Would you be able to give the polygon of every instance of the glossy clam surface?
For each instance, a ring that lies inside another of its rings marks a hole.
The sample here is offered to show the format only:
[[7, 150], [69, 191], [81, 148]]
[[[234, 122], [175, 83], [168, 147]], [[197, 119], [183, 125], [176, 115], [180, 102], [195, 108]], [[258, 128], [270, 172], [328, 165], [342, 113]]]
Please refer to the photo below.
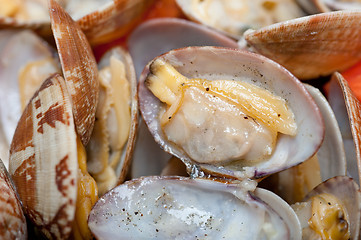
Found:
[[[270, 174], [298, 164], [311, 157], [320, 146], [324, 133], [324, 128], [319, 110], [301, 83], [280, 66], [269, 60], [258, 55], [233, 49], [210, 47], [190, 47], [171, 51], [157, 58], [169, 63], [180, 73], [189, 78], [193, 77], [210, 80], [225, 79], [236, 81], [245, 81], [266, 89], [284, 99], [293, 111], [298, 128], [295, 136], [279, 134], [274, 152], [270, 155], [268, 159], [252, 166], [244, 166], [238, 163], [225, 165], [200, 163], [191, 159], [183, 149], [170, 142], [162, 131], [159, 119], [162, 103], [145, 87], [144, 80], [149, 72], [148, 66], [142, 73], [139, 88], [139, 100], [141, 113], [155, 140], [168, 152], [176, 156], [185, 162], [190, 169], [194, 163], [204, 171], [234, 178], [241, 178], [245, 172], [256, 178]], [[301, 152], [299, 145], [303, 146]], [[299, 102], [302, 102], [301, 108]]]
[[255, 51], [272, 59], [282, 65], [290, 71], [297, 77], [305, 80], [331, 74], [335, 71], [342, 71], [350, 67], [356, 63], [361, 59], [360, 52], [361, 45], [359, 39], [361, 12], [359, 10], [341, 11], [312, 15], [275, 24], [256, 30], [250, 30], [243, 35], [247, 42]]
[[[259, 188], [255, 194], [246, 192], [247, 184], [243, 188], [236, 184], [230, 184], [204, 179], [193, 179], [177, 177], [149, 177], [132, 180], [115, 188], [102, 197], [94, 207], [89, 217], [89, 227], [97, 239], [108, 239], [116, 237], [122, 239], [138, 239], [142, 238], [161, 239], [182, 239], [191, 237], [198, 238], [236, 239], [249, 238], [256, 239], [260, 237], [273, 237], [277, 239], [301, 239], [298, 221], [294, 214], [278, 197], [272, 199], [271, 193]], [[218, 208], [221, 203], [222, 208]]]

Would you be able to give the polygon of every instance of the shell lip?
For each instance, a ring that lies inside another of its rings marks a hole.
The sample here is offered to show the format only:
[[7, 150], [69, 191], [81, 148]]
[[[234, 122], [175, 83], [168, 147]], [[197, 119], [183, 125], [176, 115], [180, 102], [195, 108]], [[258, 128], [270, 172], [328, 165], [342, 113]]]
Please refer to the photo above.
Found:
[[[155, 59], [170, 57], [173, 61], [177, 61], [172, 58], [176, 58], [174, 54], [195, 50], [204, 51], [209, 51], [215, 54], [220, 54], [234, 52], [234, 54], [238, 54], [258, 59], [263, 64], [267, 63], [273, 66], [275, 70], [280, 72], [294, 83], [297, 89], [302, 92], [302, 94], [312, 110], [311, 111], [318, 127], [314, 132], [310, 131], [309, 135], [316, 134], [316, 139], [312, 146], [312, 151], [308, 151], [307, 155], [303, 155], [297, 160], [293, 160], [293, 162], [284, 164], [282, 167], [265, 168], [259, 167], [250, 167], [249, 171], [253, 172], [253, 178], [260, 178], [275, 172], [277, 172], [296, 165], [313, 156], [320, 147], [325, 134], [325, 128], [322, 116], [317, 105], [302, 83], [286, 69], [277, 63], [270, 59], [261, 55], [243, 50], [223, 47], [205, 46], [200, 47], [188, 47], [172, 50], [157, 57], [146, 65], [148, 66], [143, 69], [138, 86], [140, 111], [144, 120], [155, 140], [165, 151], [179, 158], [188, 166], [195, 164], [201, 168], [206, 173], [218, 175], [217, 170], [208, 169], [206, 164], [202, 164], [194, 163], [183, 151], [173, 150], [172, 144], [165, 143], [162, 135], [157, 132], [159, 131], [155, 126], [155, 122], [149, 118], [154, 118], [154, 114], [149, 109], [145, 109], [147, 104], [160, 104], [159, 100], [152, 101], [150, 97], [146, 97], [142, 95], [148, 94], [152, 95], [145, 86], [144, 82], [145, 78], [149, 73], [149, 66]], [[227, 177], [236, 178], [240, 179], [239, 175], [244, 176], [240, 173], [232, 174], [232, 172], [222, 171], [222, 174], [226, 173]], [[303, 119], [308, 119], [308, 116]]]

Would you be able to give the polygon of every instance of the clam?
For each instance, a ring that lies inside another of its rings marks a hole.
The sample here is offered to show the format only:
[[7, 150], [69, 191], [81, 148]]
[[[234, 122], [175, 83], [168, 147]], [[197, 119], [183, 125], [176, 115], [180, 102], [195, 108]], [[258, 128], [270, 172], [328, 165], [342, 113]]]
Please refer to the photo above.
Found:
[[[216, 47], [189, 47], [171, 51], [154, 59], [143, 71], [139, 85], [139, 100], [141, 114], [155, 140], [164, 150], [181, 159], [187, 166], [188, 171], [195, 175], [210, 174], [234, 179], [259, 178], [283, 170], [298, 164], [311, 157], [319, 148], [324, 136], [324, 126], [320, 112], [312, 98], [301, 83], [286, 70], [272, 61], [262, 56], [239, 50]], [[262, 121], [262, 113], [265, 117], [266, 121]]]
[[0, 190], [2, 194], [0, 200], [1, 209], [0, 216], [0, 237], [3, 239], [27, 239], [27, 228], [26, 221], [19, 198], [6, 168], [1, 159], [0, 160]]
[[295, 214], [289, 206], [277, 196], [268, 191], [261, 189], [254, 190], [254, 184], [244, 183], [243, 187], [239, 184], [216, 181], [208, 179], [193, 179], [181, 177], [145, 177], [127, 182], [113, 189], [103, 196], [95, 205], [91, 212], [88, 222], [90, 228], [96, 239], [142, 239], [146, 238], [157, 239], [183, 239], [190, 238], [213, 239], [257, 239], [261, 238], [274, 239], [301, 239], [301, 232], [299, 223]]
[[135, 72], [130, 55], [123, 49], [117, 47], [107, 52], [103, 57], [99, 63], [99, 79], [100, 84], [99, 101], [95, 115], [96, 119], [94, 129], [87, 147], [87, 162], [88, 170], [97, 182], [100, 196], [115, 186], [118, 181], [120, 183], [124, 181], [132, 158], [137, 130], [138, 120], [138, 109], [137, 86]]
[[270, 25], [274, 23], [284, 21], [303, 16], [305, 15], [302, 9], [298, 6], [297, 2], [292, 0], [266, 1], [242, 1], [230, 0], [226, 1], [218, 0], [175, 0], [185, 15], [192, 20], [203, 24], [209, 26], [237, 39], [241, 37], [244, 31], [250, 28], [256, 29]]
[[[96, 44], [103, 43], [121, 36], [128, 32], [140, 19], [142, 15], [151, 5], [153, 1], [138, 0], [126, 1], [104, 0], [100, 1], [96, 0], [81, 1], [75, 0], [59, 0], [58, 3], [75, 19], [87, 36], [92, 44]], [[47, 0], [15, 0], [17, 1], [3, 0], [0, 12], [0, 28], [29, 28], [47, 37], [51, 35], [50, 25], [50, 21], [48, 13]]]
[[[72, 232], [74, 238], [85, 238], [90, 239], [91, 235], [86, 224], [87, 217], [91, 207], [97, 198], [97, 187], [95, 181], [87, 172], [84, 145], [88, 140], [94, 124], [95, 108], [98, 97], [98, 90], [96, 62], [84, 35], [78, 27], [55, 1], [50, 1], [50, 14], [52, 18], [54, 33], [58, 46], [64, 74], [67, 80], [63, 79], [59, 74], [54, 74], [43, 83], [33, 96], [26, 107], [19, 121], [11, 143], [9, 171], [13, 179], [24, 207], [24, 212], [32, 223], [48, 238], [68, 238]], [[83, 119], [77, 126], [77, 118]]]
[[[361, 58], [360, 24], [361, 20], [361, 13], [358, 9], [353, 11], [339, 11], [313, 15], [278, 23], [256, 30], [249, 30], [243, 34], [246, 42], [254, 51], [272, 59], [282, 65], [297, 77], [304, 80], [325, 76], [329, 75], [336, 71], [341, 71], [346, 69], [358, 62]], [[244, 47], [242, 40], [240, 44]]]
[[361, 193], [357, 184], [350, 178], [346, 176], [337, 176], [326, 181], [319, 185], [307, 195], [303, 202], [292, 205], [300, 221], [303, 230], [303, 239], [359, 239], [360, 230], [361, 208]]

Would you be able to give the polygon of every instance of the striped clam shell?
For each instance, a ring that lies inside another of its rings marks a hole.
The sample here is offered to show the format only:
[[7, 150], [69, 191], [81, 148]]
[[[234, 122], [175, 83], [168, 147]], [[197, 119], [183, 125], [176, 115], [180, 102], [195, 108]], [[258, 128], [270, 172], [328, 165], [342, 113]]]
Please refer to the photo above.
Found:
[[96, 108], [98, 101], [99, 83], [97, 78], [98, 74], [96, 62], [90, 46], [84, 34], [79, 27], [57, 2], [54, 0], [50, 0], [49, 9], [53, 32], [62, 66], [64, 77], [67, 83], [67, 88], [70, 94], [72, 103], [76, 128], [84, 146], [88, 143], [94, 125]]
[[66, 238], [71, 232], [71, 226], [74, 216], [77, 191], [77, 173], [78, 169], [76, 136], [71, 105], [71, 100], [67, 92], [67, 88], [64, 79], [56, 74], [46, 80], [32, 98], [23, 113], [16, 129], [10, 149], [10, 161], [9, 170], [16, 186], [18, 186], [18, 192], [23, 203], [25, 213], [29, 218], [47, 237], [56, 238]]
[[0, 192], [1, 190], [0, 203], [1, 208], [0, 215], [0, 239], [27, 239], [27, 228], [26, 221], [19, 198], [14, 187], [10, 177], [2, 161], [0, 159]]

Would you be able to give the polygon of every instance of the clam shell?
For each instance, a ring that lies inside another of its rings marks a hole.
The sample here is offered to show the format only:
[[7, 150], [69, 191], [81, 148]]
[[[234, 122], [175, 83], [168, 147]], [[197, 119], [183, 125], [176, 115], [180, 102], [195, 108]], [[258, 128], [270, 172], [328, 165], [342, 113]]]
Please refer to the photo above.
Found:
[[276, 61], [290, 71], [297, 77], [304, 80], [318, 77], [328, 75], [336, 71], [342, 71], [353, 65], [361, 59], [361, 30], [359, 26], [361, 21], [361, 11], [340, 11], [313, 15], [283, 22], [265, 27], [255, 31], [251, 30], [245, 32], [244, 37], [248, 44], [257, 52]]
[[46, 80], [35, 94], [25, 109], [20, 119], [11, 144], [10, 153], [10, 160], [9, 171], [16, 186], [24, 207], [24, 210], [29, 219], [48, 237], [55, 238], [67, 238], [71, 232], [71, 226], [74, 216], [77, 191], [77, 173], [78, 169], [76, 136], [71, 105], [71, 100], [67, 93], [67, 88], [64, 79], [58, 75], [54, 75]]
[[346, 176], [338, 176], [328, 180], [324, 182], [318, 186], [311, 192], [306, 196], [305, 201], [309, 200], [312, 197], [318, 194], [324, 193], [328, 193], [334, 195], [340, 200], [347, 211], [349, 216], [349, 223], [351, 235], [351, 239], [358, 239], [360, 232], [361, 210], [361, 193], [359, 187], [353, 179]]
[[0, 238], [5, 239], [19, 239], [23, 240], [27, 239], [27, 229], [26, 220], [22, 210], [22, 207], [14, 186], [4, 164], [0, 158], [0, 189], [1, 193], [0, 202], [1, 209], [0, 214]]
[[[107, 191], [114, 187], [116, 183], [122, 183], [125, 179], [131, 163], [136, 140], [138, 124], [138, 107], [137, 84], [133, 63], [131, 57], [126, 51], [119, 47], [117, 47], [110, 50], [104, 55], [99, 63], [99, 69], [110, 65], [110, 57], [114, 57], [123, 62], [125, 66], [126, 76], [129, 83], [131, 93], [129, 103], [131, 114], [130, 128], [129, 135], [127, 142], [123, 148], [119, 150], [121, 153], [120, 160], [117, 166], [113, 166], [115, 172], [118, 179], [103, 192]], [[109, 135], [108, 133], [113, 131], [113, 129], [99, 129], [107, 136], [103, 138], [93, 138], [93, 134], [91, 137], [87, 147], [88, 166], [88, 170], [91, 174], [95, 174], [102, 170], [109, 165], [109, 159], [100, 159], [103, 157], [110, 154], [101, 154], [109, 151]], [[112, 94], [123, 94], [117, 89], [112, 89]]]
[[[332, 98], [332, 104], [334, 104], [337, 96], [333, 94], [337, 87], [338, 84], [341, 89], [342, 94], [344, 102], [342, 104], [346, 109], [348, 113], [344, 115], [346, 121], [344, 124], [350, 127], [353, 142], [352, 147], [355, 151], [356, 155], [355, 158], [349, 151], [347, 156], [348, 166], [349, 170], [353, 172], [352, 177], [359, 177], [359, 182], [361, 185], [361, 141], [360, 137], [361, 131], [361, 104], [359, 100], [355, 96], [349, 86], [347, 82], [340, 73], [335, 73], [332, 77], [330, 90], [330, 98]], [[338, 114], [342, 114], [339, 111]], [[344, 137], [347, 138], [347, 135]]]
[[[261, 226], [264, 216], [262, 215], [262, 220], [256, 217], [259, 212], [267, 211], [270, 217], [276, 239], [301, 239], [300, 225], [294, 212], [284, 201], [270, 192], [262, 189], [257, 189], [254, 194], [246, 192], [240, 185], [204, 179], [194, 179], [178, 177], [148, 177], [133, 180], [125, 183], [113, 189], [102, 197], [94, 206], [89, 217], [88, 224], [92, 232], [97, 239], [109, 239], [113, 238], [126, 239], [156, 238], [161, 239], [209, 238], [214, 239], [258, 239]], [[223, 208], [218, 208], [221, 203]]]
[[237, 43], [233, 40], [217, 32], [202, 25], [191, 22], [183, 19], [169, 18], [161, 18], [159, 19], [154, 19], [146, 21], [137, 27], [131, 34], [128, 40], [128, 45], [129, 51], [134, 61], [137, 74], [139, 76], [141, 72], [149, 61], [151, 61], [153, 58], [171, 50], [183, 47], [192, 46], [219, 46], [237, 48]]
[[62, 66], [64, 77], [67, 83], [67, 87], [70, 94], [77, 131], [84, 146], [88, 143], [94, 124], [95, 118], [95, 114], [98, 98], [99, 87], [97, 65], [91, 48], [84, 34], [79, 27], [57, 2], [54, 0], [49, 0], [49, 10], [52, 28]]
[[[159, 121], [159, 113], [162, 103], [146, 88], [144, 81], [149, 71], [148, 67], [145, 68], [140, 79], [139, 88], [139, 96], [140, 110], [147, 125], [156, 142], [158, 142], [164, 150], [176, 156], [186, 163], [189, 171], [194, 163], [200, 167], [203, 171], [231, 178], [244, 178], [243, 173], [246, 172], [252, 176], [246, 176], [259, 178], [290, 167], [298, 164], [311, 157], [319, 148], [324, 136], [324, 127], [321, 115], [318, 108], [312, 98], [301, 83], [292, 75], [286, 70], [272, 61], [259, 55], [234, 49], [215, 47], [187, 47], [189, 48], [178, 49], [157, 57], [169, 63], [184, 76], [189, 77], [202, 78], [210, 80], [222, 79], [241, 80], [258, 85], [285, 99], [291, 109], [293, 110], [299, 133], [294, 137], [287, 136], [282, 134], [279, 135], [276, 146], [273, 153], [267, 161], [251, 166], [240, 167], [235, 170], [228, 166], [213, 166], [209, 164], [197, 164], [190, 159], [182, 149], [167, 141], [166, 137], [161, 129]], [[298, 104], [302, 102], [301, 106]]]

